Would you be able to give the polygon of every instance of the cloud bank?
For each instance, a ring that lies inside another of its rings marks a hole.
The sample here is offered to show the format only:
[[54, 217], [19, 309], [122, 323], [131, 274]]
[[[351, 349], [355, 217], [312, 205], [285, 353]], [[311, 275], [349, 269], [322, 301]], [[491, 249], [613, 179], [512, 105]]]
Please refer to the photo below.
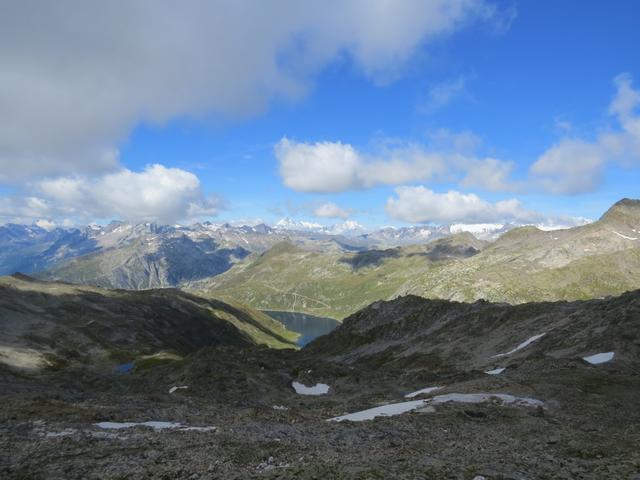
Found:
[[3, 4], [0, 27], [0, 183], [13, 183], [36, 177], [113, 171], [118, 168], [117, 147], [140, 122], [162, 124], [178, 117], [216, 115], [235, 117], [254, 114], [266, 108], [272, 98], [297, 99], [307, 91], [315, 74], [328, 63], [345, 58], [372, 81], [383, 82], [394, 78], [418, 47], [456, 31], [472, 21], [497, 19], [496, 9], [482, 0], [364, 0], [317, 2], [302, 2], [291, 0], [234, 2], [194, 0], [163, 2], [147, 0], [92, 2], [69, 0], [42, 2], [27, 0]]
[[512, 182], [508, 178], [514, 166], [511, 162], [459, 152], [434, 150], [420, 144], [406, 144], [386, 147], [375, 155], [366, 155], [351, 145], [338, 142], [320, 142], [312, 143], [296, 142], [283, 137], [275, 147], [274, 152], [279, 164], [279, 171], [285, 185], [299, 192], [334, 193], [373, 187], [379, 185], [398, 185], [410, 182], [456, 180], [467, 186], [479, 187], [493, 191], [502, 191], [516, 189], [516, 184]]
[[419, 181], [432, 183], [453, 182], [464, 188], [477, 188], [493, 192], [522, 192], [541, 191], [562, 195], [571, 195], [596, 191], [603, 181], [606, 166], [611, 163], [627, 166], [640, 164], [640, 116], [637, 112], [640, 102], [640, 91], [633, 89], [631, 75], [621, 74], [614, 79], [616, 91], [609, 107], [609, 114], [617, 121], [617, 128], [604, 129], [594, 141], [570, 137], [565, 137], [542, 153], [530, 167], [526, 180], [516, 180], [513, 176], [515, 165], [513, 161], [475, 154], [479, 141], [472, 133], [452, 134], [444, 129], [435, 133], [432, 144], [410, 143], [388, 147], [374, 154], [365, 154], [352, 145], [339, 142], [296, 142], [283, 137], [274, 148], [284, 185], [301, 192], [331, 193], [368, 188], [380, 185], [400, 185]]
[[0, 217], [13, 217], [29, 222], [42, 218], [73, 219], [85, 221], [114, 218], [129, 220], [135, 222], [150, 221], [164, 223], [173, 223], [180, 220], [192, 220], [215, 215], [222, 206], [221, 200], [215, 196], [207, 197], [202, 192], [199, 179], [192, 173], [176, 168], [167, 168], [158, 164], [147, 166], [142, 172], [135, 172], [125, 169], [100, 176], [73, 176], [42, 180], [31, 185], [33, 196], [0, 199]]
[[437, 193], [423, 186], [409, 187], [405, 186], [394, 189], [396, 196], [388, 199], [386, 206], [387, 213], [393, 218], [411, 223], [430, 223], [443, 224], [460, 222], [465, 223], [512, 223], [554, 225], [573, 226], [585, 223], [585, 219], [579, 219], [568, 217], [553, 217], [531, 210], [523, 208], [520, 202], [516, 199], [510, 199], [491, 203], [472, 193], [467, 194], [452, 190], [445, 193]]

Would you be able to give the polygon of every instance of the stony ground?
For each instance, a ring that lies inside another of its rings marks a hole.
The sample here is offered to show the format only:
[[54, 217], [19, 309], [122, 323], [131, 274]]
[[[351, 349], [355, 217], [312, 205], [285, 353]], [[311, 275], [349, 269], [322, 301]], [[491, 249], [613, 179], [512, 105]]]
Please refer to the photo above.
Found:
[[[0, 479], [145, 479], [234, 479], [257, 478], [326, 479], [339, 478], [372, 479], [640, 479], [640, 375], [633, 365], [613, 363], [591, 366], [580, 360], [535, 359], [513, 367], [500, 376], [485, 375], [482, 371], [454, 371], [438, 375], [420, 365], [402, 368], [370, 368], [326, 363], [303, 352], [250, 349], [215, 348], [203, 351], [188, 360], [129, 374], [83, 370], [68, 370], [31, 376], [0, 370]], [[439, 393], [468, 392], [508, 393], [543, 400], [544, 408], [532, 408], [491, 403], [438, 405], [433, 412], [411, 413], [361, 422], [326, 422], [328, 418], [386, 403], [403, 401], [405, 393], [433, 385], [445, 386]], [[216, 426], [213, 431], [155, 431], [144, 426], [123, 430], [104, 430], [93, 425], [98, 421], [175, 421], [191, 426]], [[308, 385], [323, 381], [331, 386], [328, 396], [298, 396], [289, 384], [296, 379]], [[190, 387], [170, 394], [169, 388], [178, 384]]]

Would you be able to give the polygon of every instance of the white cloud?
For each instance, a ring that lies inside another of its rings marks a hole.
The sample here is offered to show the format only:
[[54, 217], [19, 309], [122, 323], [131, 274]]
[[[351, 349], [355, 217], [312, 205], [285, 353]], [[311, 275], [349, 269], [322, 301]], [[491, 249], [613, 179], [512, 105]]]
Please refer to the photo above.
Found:
[[[396, 185], [418, 181], [460, 180], [464, 185], [481, 187], [488, 190], [502, 191], [515, 188], [508, 178], [514, 166], [509, 162], [505, 162], [492, 158], [480, 158], [473, 155], [446, 151], [431, 150], [425, 146], [417, 144], [397, 145], [386, 147], [376, 155], [366, 155], [358, 151], [352, 145], [336, 142], [298, 143], [285, 138], [276, 145], [274, 151], [280, 165], [280, 174], [285, 185], [297, 191], [323, 193], [332, 193], [373, 187], [377, 185]], [[465, 148], [470, 147], [465, 140]]]
[[573, 225], [583, 223], [582, 219], [575, 219], [564, 217], [551, 217], [522, 207], [521, 203], [516, 199], [510, 199], [491, 203], [472, 193], [467, 194], [452, 190], [445, 193], [437, 193], [423, 186], [411, 187], [403, 186], [395, 189], [396, 197], [391, 197], [387, 200], [386, 211], [393, 218], [411, 223], [438, 223], [442, 224], [455, 223], [497, 223], [556, 224], [560, 222], [564, 224]]
[[221, 206], [220, 199], [213, 197], [206, 197], [201, 191], [199, 179], [192, 173], [176, 168], [168, 168], [157, 164], [146, 167], [141, 173], [124, 169], [101, 176], [91, 176], [61, 177], [39, 181], [31, 186], [34, 196], [5, 198], [0, 200], [0, 217], [21, 221], [41, 219], [76, 219], [80, 221], [89, 221], [98, 218], [115, 218], [133, 221], [151, 221], [166, 223], [212, 216], [216, 214]]
[[286, 185], [294, 190], [308, 192], [338, 192], [354, 188], [359, 182], [358, 176], [361, 162], [359, 155], [352, 146], [340, 143], [322, 142], [312, 144], [292, 142], [284, 137], [275, 147], [275, 154], [279, 161], [280, 167], [280, 173]]
[[574, 194], [594, 191], [603, 182], [605, 168], [608, 163], [614, 161], [624, 164], [636, 164], [640, 159], [640, 116], [635, 112], [640, 103], [640, 92], [633, 89], [631, 75], [622, 74], [613, 79], [617, 90], [609, 108], [609, 113], [615, 117], [622, 129], [603, 132], [593, 141], [576, 138], [565, 138], [544, 152], [531, 167], [530, 171], [533, 181], [546, 190], [558, 194]]
[[544, 152], [531, 167], [530, 171], [544, 189], [553, 193], [562, 194], [572, 194], [593, 191], [602, 183], [604, 168], [607, 159], [606, 151], [599, 143], [591, 143], [575, 139], [565, 139]]
[[276, 145], [275, 153], [280, 165], [280, 173], [286, 186], [298, 191], [329, 193], [368, 188], [379, 185], [399, 185], [416, 182], [454, 182], [465, 188], [471, 187], [496, 192], [519, 192], [538, 189], [557, 194], [576, 194], [595, 190], [603, 182], [606, 165], [614, 161], [626, 166], [640, 163], [640, 115], [636, 114], [640, 101], [640, 92], [632, 88], [631, 76], [624, 74], [615, 78], [617, 90], [609, 109], [621, 128], [601, 133], [594, 142], [568, 136], [546, 150], [530, 167], [527, 181], [516, 181], [512, 178], [515, 168], [514, 162], [493, 157], [478, 156], [475, 152], [481, 143], [478, 137], [468, 132], [453, 134], [447, 130], [438, 130], [430, 135], [430, 144], [391, 144], [371, 156], [361, 152], [351, 145], [338, 142], [298, 143], [284, 138]]
[[331, 203], [325, 203], [320, 205], [314, 209], [314, 215], [318, 217], [329, 218], [339, 218], [346, 219], [351, 215], [351, 211], [344, 209], [340, 207], [337, 204], [329, 202]]
[[446, 106], [465, 92], [466, 79], [463, 75], [455, 79], [437, 84], [431, 87], [428, 92], [425, 100], [418, 108], [421, 112], [428, 113], [432, 113]]
[[33, 196], [26, 196], [22, 197], [0, 197], [0, 218], [3, 222], [26, 223], [32, 223], [37, 220], [51, 218], [51, 209], [47, 201], [41, 198]]
[[177, 117], [213, 115], [241, 116], [255, 113], [265, 108], [273, 97], [297, 99], [307, 91], [314, 75], [328, 63], [348, 57], [364, 75], [378, 82], [394, 78], [417, 48], [478, 20], [500, 23], [500, 14], [483, 0], [365, 0], [318, 2], [301, 2], [296, 0], [233, 2], [187, 0], [180, 2], [156, 2], [149, 0], [90, 2], [74, 0], [60, 0], [52, 2], [12, 2], [3, 6], [0, 25], [0, 182], [9, 183], [36, 177], [112, 171], [118, 169], [116, 146], [141, 122], [161, 124]]

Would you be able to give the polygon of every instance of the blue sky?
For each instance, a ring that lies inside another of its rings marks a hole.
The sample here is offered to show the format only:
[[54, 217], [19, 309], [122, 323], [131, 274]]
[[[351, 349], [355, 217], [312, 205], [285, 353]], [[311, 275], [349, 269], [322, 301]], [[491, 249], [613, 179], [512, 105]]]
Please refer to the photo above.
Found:
[[[82, 91], [97, 98], [94, 110], [36, 125], [56, 138], [34, 148], [21, 140], [0, 136], [0, 216], [29, 222], [38, 216], [60, 222], [106, 220], [131, 215], [133, 220], [185, 221], [197, 218], [218, 221], [259, 218], [272, 223], [285, 216], [328, 224], [352, 219], [368, 227], [420, 223], [520, 221], [547, 224], [572, 222], [567, 217], [596, 218], [620, 197], [640, 197], [640, 4], [634, 1], [461, 1], [459, 8], [436, 21], [419, 13], [443, 2], [407, 1], [401, 12], [381, 12], [380, 27], [353, 38], [342, 31], [337, 19], [316, 20], [319, 13], [300, 11], [276, 31], [265, 34], [272, 48], [264, 48], [265, 38], [249, 39], [237, 54], [239, 40], [230, 32], [226, 48], [211, 54], [211, 46], [190, 44], [191, 37], [176, 42], [174, 63], [156, 62], [154, 50], [140, 49], [128, 64], [127, 46], [99, 42], [128, 26], [106, 21], [96, 29], [77, 31], [62, 23], [59, 29], [76, 35], [97, 36], [95, 43], [109, 48], [107, 58], [96, 58], [105, 48], [79, 52], [72, 70], [80, 74], [76, 89], [56, 93], [69, 100], [69, 109], [86, 102]], [[24, 75], [34, 74], [22, 66], [32, 61], [54, 83], [63, 81], [40, 60], [46, 39], [30, 39], [29, 47], [10, 56], [21, 61], [4, 66]], [[234, 86], [237, 57], [244, 54], [260, 65], [263, 57], [275, 58], [276, 68], [291, 76], [292, 80], [263, 80], [278, 76], [271, 69], [240, 69]], [[48, 108], [61, 107], [46, 98], [25, 114], [25, 106], [10, 110], [18, 119], [48, 117]], [[247, 37], [270, 18], [245, 12], [239, 21]], [[347, 27], [359, 28], [372, 4], [343, 13]], [[186, 7], [185, 15], [220, 17], [214, 2]], [[96, 73], [102, 64], [125, 69], [107, 83]], [[0, 81], [0, 100], [16, 93]], [[13, 23], [33, 21], [25, 12], [16, 12]], [[18, 30], [7, 33], [15, 46], [20, 40]], [[14, 174], [17, 164], [33, 166]], [[621, 106], [614, 113], [610, 107], [617, 98]], [[127, 87], [127, 74], [139, 88]], [[132, 43], [146, 43], [146, 39], [133, 36]], [[230, 82], [218, 81], [229, 70]], [[159, 197], [179, 198], [175, 204]], [[150, 173], [150, 165], [163, 166]]]

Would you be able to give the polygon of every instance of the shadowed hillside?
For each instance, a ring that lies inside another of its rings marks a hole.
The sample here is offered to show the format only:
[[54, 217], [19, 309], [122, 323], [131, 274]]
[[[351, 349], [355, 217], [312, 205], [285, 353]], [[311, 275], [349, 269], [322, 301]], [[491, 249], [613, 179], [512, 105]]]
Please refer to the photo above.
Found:
[[113, 291], [67, 284], [43, 282], [21, 275], [0, 278], [0, 362], [15, 366], [36, 369], [74, 364], [79, 365], [99, 364], [112, 365], [133, 361], [147, 355], [162, 353], [184, 356], [206, 346], [217, 345], [231, 345], [243, 348], [260, 342], [275, 347], [294, 347], [297, 335], [288, 331], [278, 322], [260, 312], [214, 300], [207, 300], [175, 290]]

